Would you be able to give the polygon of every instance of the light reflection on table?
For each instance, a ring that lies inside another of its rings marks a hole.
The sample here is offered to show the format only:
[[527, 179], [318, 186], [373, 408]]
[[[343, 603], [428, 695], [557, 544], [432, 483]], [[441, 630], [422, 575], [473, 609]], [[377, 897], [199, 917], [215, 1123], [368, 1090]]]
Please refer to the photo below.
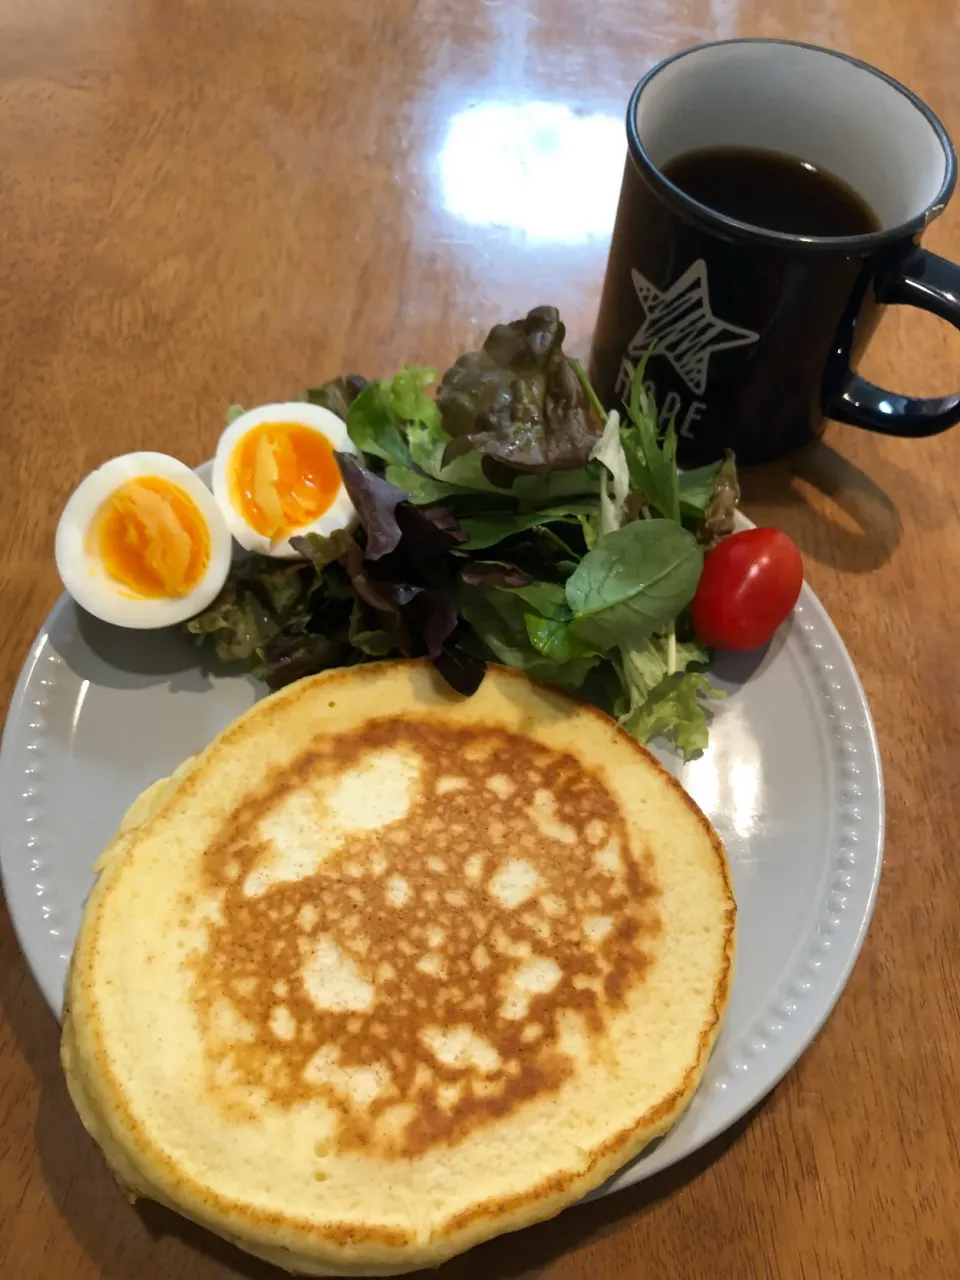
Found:
[[572, 245], [608, 237], [616, 207], [625, 148], [623, 119], [618, 115], [577, 113], [561, 102], [531, 100], [523, 102], [489, 101], [467, 106], [452, 116], [437, 159], [442, 203], [447, 212], [473, 226], [513, 229], [530, 241]]

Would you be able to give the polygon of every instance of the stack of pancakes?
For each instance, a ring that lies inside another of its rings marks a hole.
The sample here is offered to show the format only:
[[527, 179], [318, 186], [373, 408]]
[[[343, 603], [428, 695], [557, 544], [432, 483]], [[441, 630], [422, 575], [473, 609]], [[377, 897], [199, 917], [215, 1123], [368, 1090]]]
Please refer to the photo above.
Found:
[[394, 662], [332, 672], [303, 681], [256, 705], [201, 754], [140, 798], [102, 860], [73, 955], [63, 1033], [63, 1063], [76, 1108], [129, 1195], [157, 1199], [264, 1259], [310, 1275], [391, 1274], [437, 1263], [483, 1239], [548, 1217], [596, 1186], [677, 1120], [704, 1070], [729, 994], [736, 914], [722, 845], [701, 812], [646, 751], [599, 712], [504, 669], [492, 669], [472, 699], [453, 696], [424, 663]]

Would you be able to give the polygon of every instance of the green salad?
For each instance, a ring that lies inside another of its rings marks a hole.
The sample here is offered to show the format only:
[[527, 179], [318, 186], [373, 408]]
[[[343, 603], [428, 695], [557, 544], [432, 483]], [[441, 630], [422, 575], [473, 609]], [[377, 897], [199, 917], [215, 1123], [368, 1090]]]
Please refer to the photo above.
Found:
[[579, 364], [563, 353], [564, 327], [555, 308], [540, 306], [518, 321], [494, 327], [481, 350], [462, 355], [440, 380], [434, 396], [435, 371], [410, 364], [389, 380], [335, 379], [301, 397], [341, 416], [358, 454], [337, 454], [341, 475], [357, 514], [356, 528], [325, 538], [312, 534], [294, 540], [302, 562], [248, 555], [237, 561], [219, 598], [185, 626], [223, 660], [240, 662], [274, 688], [328, 668], [396, 656], [428, 656], [451, 686], [467, 695], [480, 685], [487, 661], [503, 662], [601, 705], [638, 739], [666, 738], [687, 756], [707, 746], [709, 699], [721, 696], [704, 674], [712, 653], [695, 640], [688, 617], [707, 549], [732, 531], [738, 488], [733, 457], [692, 471], [677, 470], [675, 426], [660, 430], [640, 364], [625, 417], [604, 411]]

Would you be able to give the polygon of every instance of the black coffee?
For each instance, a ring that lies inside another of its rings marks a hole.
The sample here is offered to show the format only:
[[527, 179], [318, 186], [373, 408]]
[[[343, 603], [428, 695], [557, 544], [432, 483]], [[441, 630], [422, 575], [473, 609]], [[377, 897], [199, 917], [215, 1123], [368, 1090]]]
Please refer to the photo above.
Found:
[[879, 231], [881, 223], [867, 203], [841, 179], [798, 158], [783, 153], [748, 147], [706, 148], [681, 155], [662, 167], [664, 175], [687, 195], [715, 211], [753, 226], [783, 233], [820, 237], [854, 236]]

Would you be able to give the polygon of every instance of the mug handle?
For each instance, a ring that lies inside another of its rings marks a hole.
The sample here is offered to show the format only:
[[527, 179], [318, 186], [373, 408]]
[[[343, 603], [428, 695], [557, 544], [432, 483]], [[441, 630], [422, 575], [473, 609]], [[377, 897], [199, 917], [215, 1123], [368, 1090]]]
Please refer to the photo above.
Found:
[[[960, 393], [944, 397], [914, 398], [887, 391], [849, 370], [839, 390], [824, 407], [824, 413], [837, 421], [876, 432], [902, 437], [923, 438], [943, 432], [960, 421]], [[909, 305], [930, 312], [960, 328], [960, 266], [927, 250], [917, 248], [900, 266], [894, 275], [877, 285], [877, 298], [880, 303]]]

